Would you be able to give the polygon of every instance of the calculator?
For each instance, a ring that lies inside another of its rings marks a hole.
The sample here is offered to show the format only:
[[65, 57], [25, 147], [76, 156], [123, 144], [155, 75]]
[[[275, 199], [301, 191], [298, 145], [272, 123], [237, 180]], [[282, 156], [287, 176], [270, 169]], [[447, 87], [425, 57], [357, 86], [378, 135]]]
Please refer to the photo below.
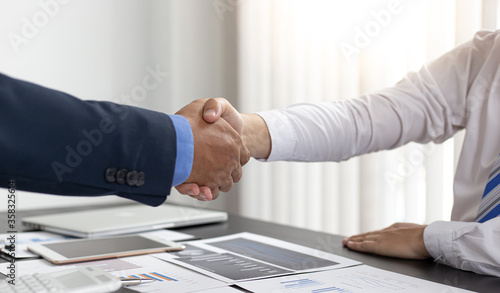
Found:
[[8, 279], [0, 281], [0, 292], [5, 293], [84, 293], [96, 293], [115, 292], [122, 287], [121, 281], [116, 277], [95, 266], [90, 266], [86, 267], [78, 267], [50, 273], [42, 274], [36, 273], [32, 275], [24, 275], [14, 280], [15, 285], [9, 284]]

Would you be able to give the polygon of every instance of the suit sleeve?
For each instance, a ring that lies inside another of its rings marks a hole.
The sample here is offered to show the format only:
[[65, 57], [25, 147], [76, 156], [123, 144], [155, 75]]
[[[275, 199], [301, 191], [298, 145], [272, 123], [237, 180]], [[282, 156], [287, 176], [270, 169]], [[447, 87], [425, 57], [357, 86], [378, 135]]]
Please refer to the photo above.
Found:
[[63, 195], [95, 196], [113, 194], [147, 204], [156, 206], [162, 203], [170, 192], [175, 171], [177, 148], [176, 128], [170, 117], [163, 113], [108, 102], [84, 101], [67, 94], [15, 79], [0, 74], [0, 157], [0, 187], [7, 187], [10, 180], [15, 180], [17, 188], [21, 190]]

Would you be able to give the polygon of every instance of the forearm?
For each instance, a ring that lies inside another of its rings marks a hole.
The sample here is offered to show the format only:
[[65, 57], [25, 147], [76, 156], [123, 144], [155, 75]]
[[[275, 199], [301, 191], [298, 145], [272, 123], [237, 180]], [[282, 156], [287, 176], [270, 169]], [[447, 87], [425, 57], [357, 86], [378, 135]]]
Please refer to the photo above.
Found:
[[278, 110], [268, 111], [260, 113], [268, 125], [273, 147], [269, 160], [310, 161], [343, 161], [355, 156], [378, 151], [396, 148], [412, 141], [422, 143], [426, 143], [430, 141], [443, 142], [454, 134], [459, 128], [453, 121], [452, 114], [455, 105], [450, 105], [439, 89], [429, 72], [424, 69], [420, 73], [411, 74], [395, 87], [364, 95], [358, 98], [324, 103], [305, 103]]

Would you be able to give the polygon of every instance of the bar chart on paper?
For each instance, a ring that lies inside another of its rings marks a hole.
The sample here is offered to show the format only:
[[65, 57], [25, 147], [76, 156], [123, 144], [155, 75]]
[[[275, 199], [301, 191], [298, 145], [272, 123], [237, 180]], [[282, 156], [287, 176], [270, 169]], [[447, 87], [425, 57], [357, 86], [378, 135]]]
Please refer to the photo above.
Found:
[[310, 287], [324, 285], [322, 284], [324, 283], [313, 280], [307, 278], [303, 278], [305, 279], [302, 279], [287, 281], [280, 282], [284, 289], [294, 289]]
[[[119, 271], [117, 270], [111, 272], [111, 274], [119, 278], [144, 278], [153, 280], [154, 281], [132, 287], [134, 291], [147, 292], [189, 292], [226, 286], [225, 283], [181, 267], [181, 266], [166, 262], [149, 255], [144, 255], [140, 256], [135, 256], [119, 259], [119, 260], [133, 264], [136, 267]], [[125, 263], [121, 265], [124, 267]]]
[[144, 292], [189, 292], [226, 286], [226, 284], [222, 282], [188, 270], [173, 264], [165, 263], [167, 266], [162, 268], [158, 267], [154, 270], [137, 269], [126, 272], [113, 272], [114, 275], [120, 278], [144, 278], [153, 280], [153, 282], [142, 284], [139, 286], [134, 286], [133, 290]]
[[167, 275], [156, 272], [150, 272], [148, 273], [140, 273], [132, 275], [123, 276], [119, 277], [122, 279], [129, 278], [145, 278], [160, 282], [167, 281], [172, 281], [177, 282], [178, 280], [172, 277], [167, 276]]

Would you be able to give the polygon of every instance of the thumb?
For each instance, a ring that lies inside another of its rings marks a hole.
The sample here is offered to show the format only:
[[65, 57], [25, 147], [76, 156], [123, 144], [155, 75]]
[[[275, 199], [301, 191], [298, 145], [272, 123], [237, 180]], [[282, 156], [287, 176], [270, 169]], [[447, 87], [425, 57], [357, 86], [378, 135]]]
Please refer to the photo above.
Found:
[[225, 120], [241, 135], [243, 128], [243, 120], [240, 113], [224, 98], [219, 97], [217, 98], [212, 98], [206, 101], [204, 106], [203, 117], [206, 122], [211, 123], [216, 122], [219, 118], [223, 118]]
[[222, 106], [217, 99], [211, 98], [205, 102], [203, 110], [203, 118], [206, 122], [211, 123], [213, 123], [219, 119], [221, 115], [222, 111]]

